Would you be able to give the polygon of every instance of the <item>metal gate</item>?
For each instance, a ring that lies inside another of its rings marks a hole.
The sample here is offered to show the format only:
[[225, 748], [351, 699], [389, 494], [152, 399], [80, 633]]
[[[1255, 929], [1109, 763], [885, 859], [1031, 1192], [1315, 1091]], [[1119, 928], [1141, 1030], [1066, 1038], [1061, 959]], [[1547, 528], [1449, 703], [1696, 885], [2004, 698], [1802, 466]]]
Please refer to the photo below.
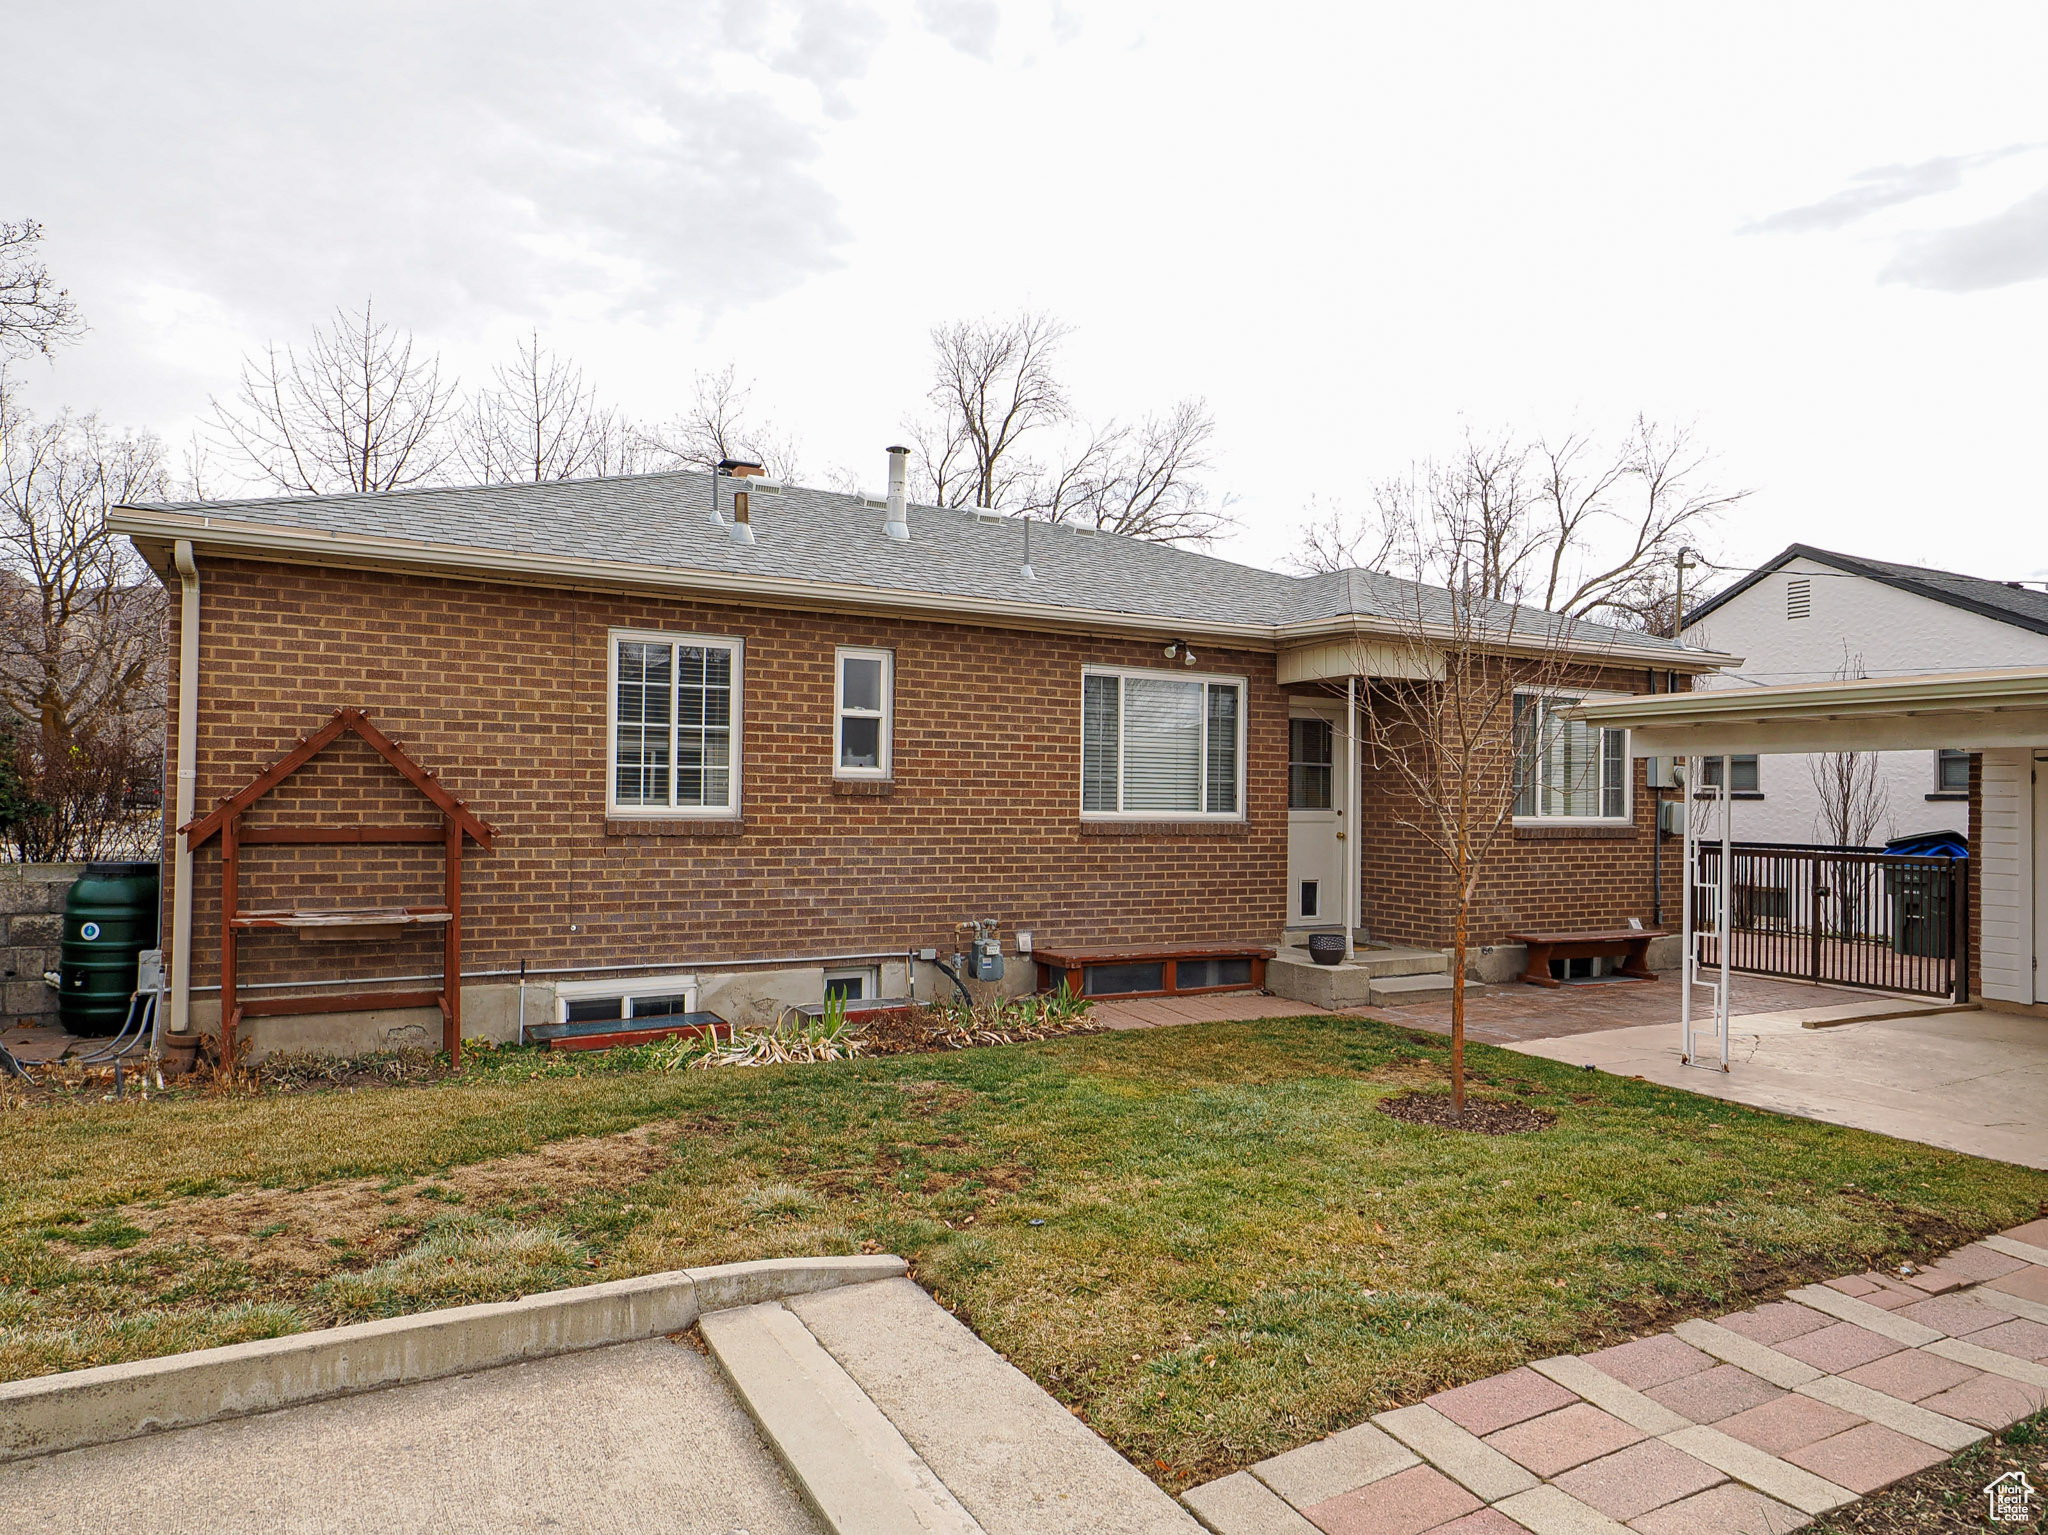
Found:
[[1698, 963], [1703, 970], [1719, 968], [1724, 930], [1732, 971], [1967, 1001], [1970, 988], [1967, 858], [1893, 854], [1871, 849], [1735, 842], [1730, 849], [1728, 922], [1720, 920], [1720, 844], [1698, 844], [1693, 895]]

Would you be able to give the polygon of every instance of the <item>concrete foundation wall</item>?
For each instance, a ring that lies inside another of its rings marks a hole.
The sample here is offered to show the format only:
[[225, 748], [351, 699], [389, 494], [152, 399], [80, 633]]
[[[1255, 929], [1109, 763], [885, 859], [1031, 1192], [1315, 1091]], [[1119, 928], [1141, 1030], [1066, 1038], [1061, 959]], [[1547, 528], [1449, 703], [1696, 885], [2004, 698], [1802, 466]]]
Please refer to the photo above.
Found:
[[67, 896], [84, 866], [79, 864], [0, 864], [0, 1018], [5, 1024], [54, 1022], [58, 1012], [58, 993], [43, 981], [44, 972], [58, 968], [62, 913]]
[[[917, 964], [914, 991], [908, 963], [902, 958], [841, 964], [768, 967], [678, 969], [674, 974], [697, 987], [697, 1006], [739, 1027], [768, 1027], [790, 1007], [816, 1004], [823, 999], [826, 970], [871, 968], [878, 972], [876, 995], [931, 1001], [955, 995], [951, 983], [931, 965]], [[239, 1037], [247, 1041], [249, 1061], [280, 1051], [308, 1051], [348, 1055], [411, 1048], [438, 1049], [442, 1035], [438, 1009], [420, 1008], [245, 1019]], [[465, 981], [462, 995], [463, 1037], [508, 1044], [518, 1039], [522, 991], [516, 981]], [[977, 1001], [1025, 995], [1034, 989], [1035, 967], [1029, 960], [1008, 954], [1002, 982], [968, 984]], [[524, 1018], [529, 1027], [557, 1020], [557, 977], [529, 980], [524, 991]], [[219, 997], [201, 994], [193, 999], [193, 1030], [203, 1034], [218, 1033]], [[590, 980], [645, 983], [650, 972], [587, 976]]]

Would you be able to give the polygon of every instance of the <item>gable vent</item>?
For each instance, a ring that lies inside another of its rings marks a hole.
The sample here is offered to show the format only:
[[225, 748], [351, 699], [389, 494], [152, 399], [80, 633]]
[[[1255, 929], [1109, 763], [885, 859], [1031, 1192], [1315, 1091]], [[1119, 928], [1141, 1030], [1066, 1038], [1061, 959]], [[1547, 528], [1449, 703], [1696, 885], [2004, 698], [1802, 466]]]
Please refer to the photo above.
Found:
[[1811, 580], [1804, 577], [1795, 577], [1788, 580], [1787, 595], [1787, 620], [1801, 620], [1809, 618], [1811, 613]]

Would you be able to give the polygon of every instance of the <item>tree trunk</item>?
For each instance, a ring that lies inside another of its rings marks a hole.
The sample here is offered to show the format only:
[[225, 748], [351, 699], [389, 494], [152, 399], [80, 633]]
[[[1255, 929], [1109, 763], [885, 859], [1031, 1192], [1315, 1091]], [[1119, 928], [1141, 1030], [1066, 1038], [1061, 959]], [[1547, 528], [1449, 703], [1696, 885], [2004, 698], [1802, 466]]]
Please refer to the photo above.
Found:
[[1462, 1118], [1465, 1101], [1464, 1065], [1465, 1021], [1465, 974], [1467, 939], [1467, 923], [1470, 900], [1466, 872], [1462, 867], [1459, 871], [1459, 899], [1455, 918], [1451, 982], [1452, 991], [1451, 1064], [1452, 1095], [1455, 1115]]

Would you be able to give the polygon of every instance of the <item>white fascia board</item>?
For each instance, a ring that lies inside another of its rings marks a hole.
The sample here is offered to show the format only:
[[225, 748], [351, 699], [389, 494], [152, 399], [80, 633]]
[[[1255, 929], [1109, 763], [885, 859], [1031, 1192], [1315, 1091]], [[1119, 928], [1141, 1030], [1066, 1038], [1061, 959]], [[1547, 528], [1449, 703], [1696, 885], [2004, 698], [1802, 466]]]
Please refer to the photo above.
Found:
[[[1499, 643], [1484, 645], [1489, 652], [1541, 658], [1562, 653], [1574, 664], [1598, 663], [1623, 668], [1709, 672], [1742, 664], [1742, 658], [1730, 654], [1668, 644], [1627, 646], [1590, 639], [1561, 646], [1545, 636], [1509, 637]], [[1378, 619], [1361, 614], [1283, 624], [1273, 631], [1282, 649], [1352, 641], [1410, 649], [1430, 644], [1464, 644], [1467, 636], [1451, 625]]]

